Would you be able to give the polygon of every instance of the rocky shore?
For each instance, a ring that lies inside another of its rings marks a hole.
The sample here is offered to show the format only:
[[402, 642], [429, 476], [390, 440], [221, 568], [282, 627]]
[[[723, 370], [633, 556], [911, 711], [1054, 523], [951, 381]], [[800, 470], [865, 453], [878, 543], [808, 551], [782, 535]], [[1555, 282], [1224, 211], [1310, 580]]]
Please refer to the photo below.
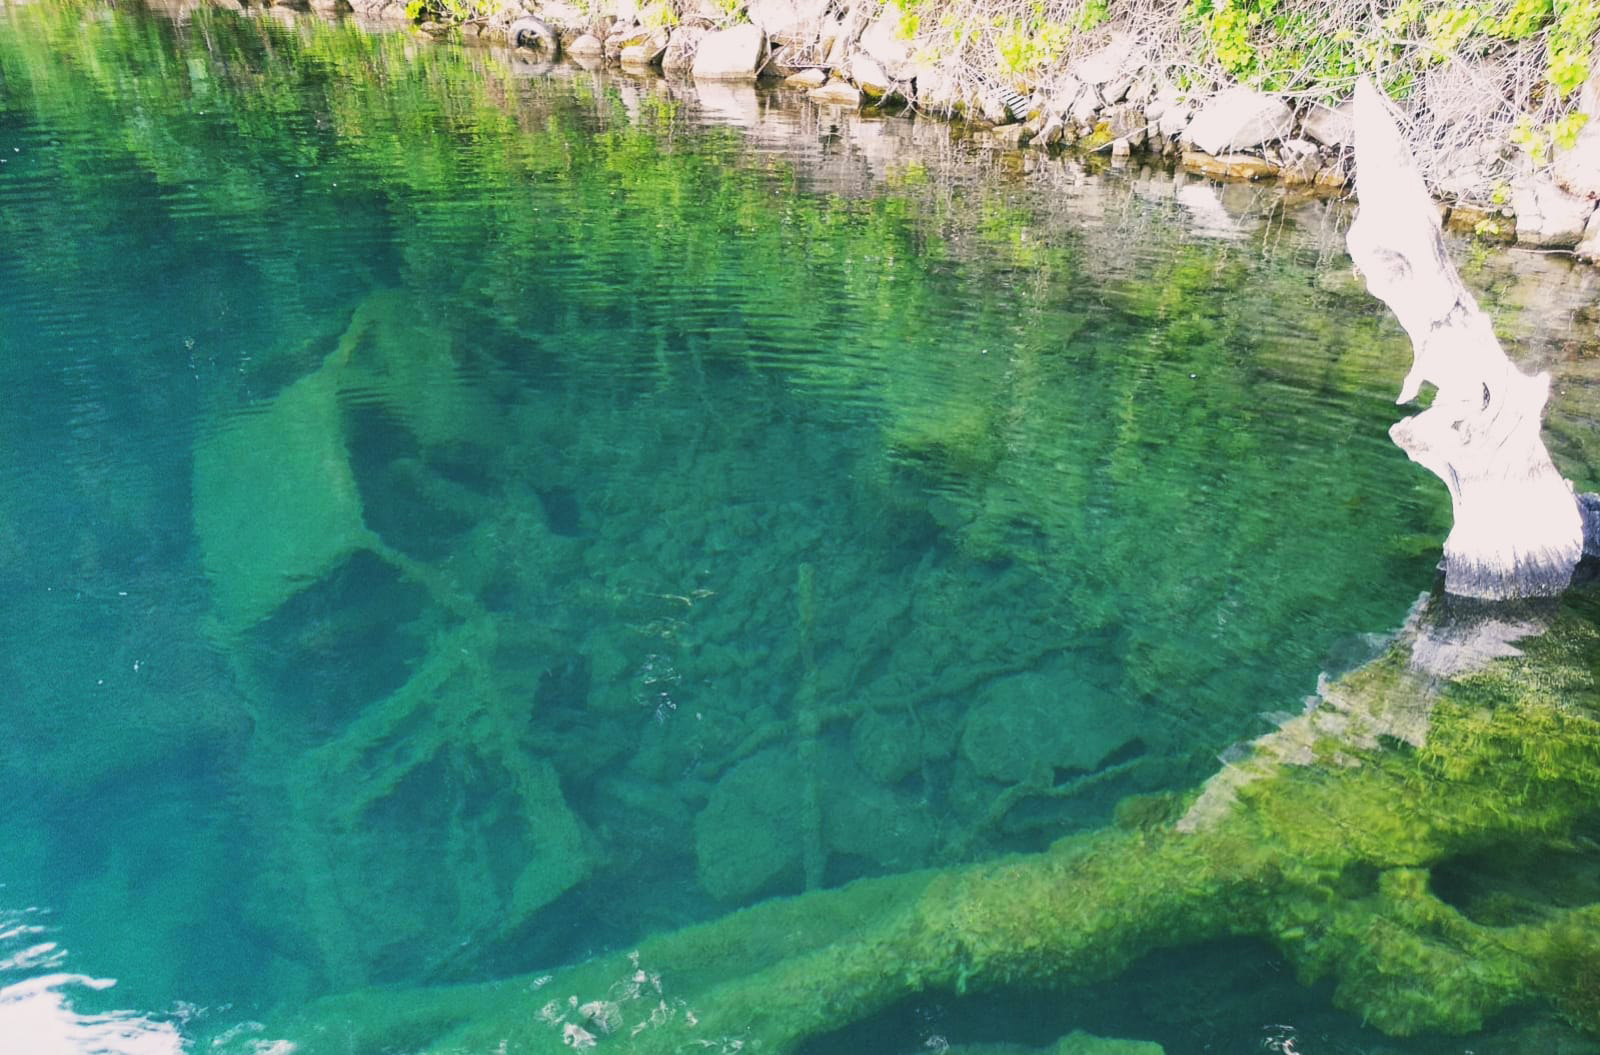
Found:
[[[634, 72], [704, 80], [773, 82], [805, 92], [820, 103], [844, 107], [906, 107], [967, 122], [1003, 150], [1100, 152], [1115, 158], [1157, 156], [1200, 176], [1225, 181], [1262, 181], [1334, 195], [1353, 194], [1349, 103], [1331, 106], [1220, 82], [1184, 88], [1135, 36], [1109, 25], [1084, 36], [1092, 46], [1033, 84], [1026, 95], [1007, 87], [1003, 77], [977, 75], [959, 63], [935, 61], [906, 34], [902, 12], [877, 0], [751, 0], [733, 9], [718, 0], [702, 0], [685, 15], [663, 5], [613, 0], [587, 8], [562, 0], [506, 7], [491, 15], [460, 16], [395, 0], [311, 0], [319, 11], [349, 10], [360, 19], [390, 22], [419, 18], [424, 32], [504, 42], [589, 66], [612, 65]], [[1600, 120], [1585, 125], [1573, 145], [1539, 167], [1482, 144], [1435, 159], [1429, 177], [1447, 225], [1488, 239], [1600, 260]], [[1585, 86], [1578, 113], [1600, 117], [1599, 74]]]

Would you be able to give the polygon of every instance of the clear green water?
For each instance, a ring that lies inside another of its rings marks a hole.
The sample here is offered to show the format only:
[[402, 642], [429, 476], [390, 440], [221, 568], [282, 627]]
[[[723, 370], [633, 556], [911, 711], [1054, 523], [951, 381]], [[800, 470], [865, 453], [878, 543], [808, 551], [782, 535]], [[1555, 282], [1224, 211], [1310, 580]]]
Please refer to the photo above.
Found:
[[[114, 989], [70, 988], [75, 1007], [140, 1008], [165, 1044], [363, 985], [481, 979], [570, 961], [774, 895], [1026, 848], [1105, 822], [1125, 795], [1192, 787], [1330, 672], [1358, 664], [1429, 583], [1448, 514], [1443, 492], [1387, 443], [1405, 342], [1350, 278], [1336, 248], [1338, 212], [1317, 204], [1241, 218], [1207, 189], [1125, 172], [1082, 182], [1071, 162], [1048, 162], [1026, 175], [953, 142], [945, 126], [905, 118], [849, 120], [764, 96], [631, 82], [309, 21], [203, 12], [178, 20], [89, 4], [0, 7], [0, 790], [0, 985], [56, 968], [117, 979]], [[1260, 1050], [1306, 1029], [1298, 1050], [1347, 1051], [1372, 1040], [1286, 979], [1267, 951], [1229, 948], [1185, 953], [1053, 1008], [928, 1004], [867, 1026], [855, 1049], [918, 1050], [934, 1038], [1043, 1041], [1063, 1017], [1189, 1050]], [[1511, 316], [1543, 355], [1566, 319]], [[1192, 1015], [1151, 1009], [1150, 989], [1182, 993]], [[16, 1051], [96, 1050], [39, 1033]], [[1581, 444], [1565, 444], [1564, 465], [1586, 483]]]

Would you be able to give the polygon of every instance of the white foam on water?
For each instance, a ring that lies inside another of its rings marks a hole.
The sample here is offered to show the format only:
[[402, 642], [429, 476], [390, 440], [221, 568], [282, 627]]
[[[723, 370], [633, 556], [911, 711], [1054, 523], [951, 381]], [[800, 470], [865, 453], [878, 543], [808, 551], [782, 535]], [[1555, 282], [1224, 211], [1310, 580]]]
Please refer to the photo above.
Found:
[[[185, 1055], [187, 1048], [175, 1024], [153, 1020], [137, 1012], [119, 1010], [83, 1015], [72, 1007], [73, 989], [104, 990], [113, 987], [114, 980], [61, 972], [28, 977], [0, 987], [0, 1055]], [[10, 964], [9, 960], [0, 963], [0, 969]]]
[[40, 910], [31, 908], [20, 912], [0, 910], [0, 1055], [187, 1055], [188, 1049], [176, 1025], [128, 1009], [83, 1013], [74, 1007], [75, 994], [110, 990], [116, 980], [63, 971], [67, 953], [57, 943], [44, 938], [45, 928], [32, 921], [44, 915]]

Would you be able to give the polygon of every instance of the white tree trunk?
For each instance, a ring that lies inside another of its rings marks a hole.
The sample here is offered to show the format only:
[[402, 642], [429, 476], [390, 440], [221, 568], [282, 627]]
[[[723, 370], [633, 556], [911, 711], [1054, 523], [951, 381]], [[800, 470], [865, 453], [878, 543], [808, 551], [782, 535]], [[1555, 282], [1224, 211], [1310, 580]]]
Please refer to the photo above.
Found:
[[1489, 320], [1463, 286], [1444, 250], [1439, 214], [1412, 160], [1388, 101], [1365, 77], [1356, 90], [1355, 143], [1359, 212], [1347, 236], [1348, 248], [1371, 293], [1388, 305], [1412, 340], [1415, 360], [1396, 403], [1413, 401], [1426, 382], [1438, 390], [1430, 407], [1393, 425], [1389, 435], [1410, 458], [1442, 479], [1453, 498], [1454, 526], [1444, 545], [1445, 587], [1448, 593], [1490, 599], [1554, 595], [1565, 589], [1583, 552], [1583, 523], [1571, 486], [1554, 468], [1540, 435], [1542, 414], [1549, 390], [1549, 375], [1526, 376], [1510, 362], [1493, 333]]

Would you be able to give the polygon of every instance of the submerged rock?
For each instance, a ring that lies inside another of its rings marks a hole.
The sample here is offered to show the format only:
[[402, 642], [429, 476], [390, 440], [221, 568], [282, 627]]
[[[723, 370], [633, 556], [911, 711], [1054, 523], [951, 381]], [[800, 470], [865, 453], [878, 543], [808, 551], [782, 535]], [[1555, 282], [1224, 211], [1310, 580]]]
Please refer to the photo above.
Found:
[[1081, 1031], [1076, 1031], [1059, 1040], [1051, 1055], [1165, 1055], [1164, 1048], [1155, 1042], [1101, 1037]]
[[803, 781], [795, 752], [771, 747], [741, 762], [722, 776], [695, 822], [695, 850], [699, 882], [706, 892], [721, 900], [738, 901], [779, 889], [798, 889], [801, 878], [802, 814], [800, 798]]
[[981, 776], [1007, 783], [1055, 784], [1059, 775], [1092, 773], [1137, 738], [1137, 731], [1107, 708], [1096, 705], [1082, 686], [1068, 684], [1062, 677], [1039, 674], [1017, 674], [997, 680], [985, 689], [967, 716], [961, 739], [961, 753]]

